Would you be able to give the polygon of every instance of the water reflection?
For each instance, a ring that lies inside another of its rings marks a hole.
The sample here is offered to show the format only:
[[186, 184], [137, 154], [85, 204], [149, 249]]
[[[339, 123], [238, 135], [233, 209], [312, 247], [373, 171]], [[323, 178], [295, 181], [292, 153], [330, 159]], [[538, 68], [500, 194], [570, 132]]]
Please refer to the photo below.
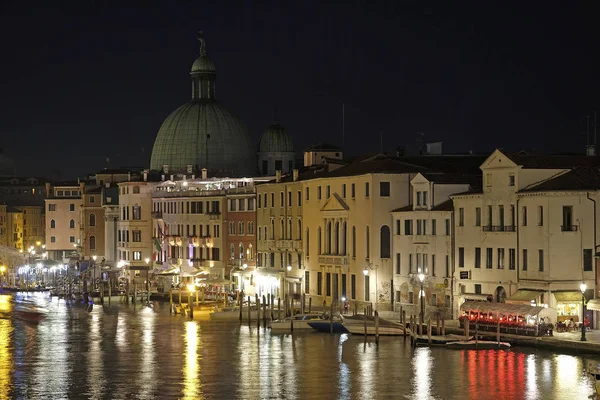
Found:
[[[588, 361], [598, 363], [600, 357], [581, 358], [576, 356], [556, 355], [545, 351], [514, 348], [510, 351], [480, 350], [451, 351], [441, 348], [413, 348], [402, 338], [381, 338], [379, 346], [370, 338], [365, 342], [363, 337], [298, 332], [273, 335], [266, 329], [236, 324], [189, 321], [156, 304], [155, 310], [137, 305], [115, 304], [111, 307], [96, 306], [90, 314], [80, 305], [38, 298], [49, 308], [49, 317], [37, 325], [6, 317], [0, 319], [0, 399], [121, 398], [199, 399], [204, 398], [325, 398], [329, 399], [374, 398], [443, 399], [518, 398], [542, 399], [551, 398], [585, 398], [592, 393], [592, 382], [581, 374]], [[0, 317], [10, 311], [10, 303], [0, 297]]]

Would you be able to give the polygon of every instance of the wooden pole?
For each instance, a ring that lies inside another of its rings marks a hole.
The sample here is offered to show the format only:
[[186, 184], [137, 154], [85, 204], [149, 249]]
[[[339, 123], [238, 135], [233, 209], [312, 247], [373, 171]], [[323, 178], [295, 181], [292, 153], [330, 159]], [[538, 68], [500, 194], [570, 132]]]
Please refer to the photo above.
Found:
[[137, 283], [134, 283], [133, 287], [132, 304], [135, 304], [136, 300], [137, 288]]
[[432, 342], [431, 335], [432, 337], [432, 329], [431, 316], [429, 316], [427, 326], [427, 330], [428, 342], [430, 346]]
[[402, 325], [404, 329], [404, 336], [405, 338], [407, 334], [406, 325], [406, 311], [404, 310], [402, 310], [401, 321], [402, 321]]
[[288, 317], [288, 296], [289, 295], [285, 294], [284, 299], [284, 319]]
[[500, 324], [499, 315], [497, 312], [497, 337], [498, 347], [500, 344]]
[[274, 295], [272, 294], [270, 294], [270, 310], [271, 320], [275, 319], [274, 318]]
[[172, 315], [173, 311], [173, 300], [172, 289], [173, 288], [169, 289], [169, 296], [170, 312]]
[[304, 314], [305, 314], [305, 293], [302, 294], [301, 303], [301, 313]]
[[330, 333], [333, 333], [333, 312], [334, 308], [333, 301], [330, 305], [330, 313], [329, 317], [330, 321]]
[[193, 319], [193, 306], [194, 306], [193, 302], [193, 298], [192, 293], [188, 291], [188, 298], [189, 314], [189, 318], [192, 319]]
[[263, 296], [262, 300], [263, 302], [263, 327], [266, 328], [267, 320], [267, 315], [266, 311], [267, 301], [264, 295]]
[[309, 298], [309, 308], [308, 312], [311, 313], [312, 305], [312, 298]]
[[376, 311], [374, 312], [375, 318], [375, 325], [376, 343], [380, 342], [379, 341], [379, 318], [378, 311]]
[[445, 324], [445, 320], [443, 317], [441, 322], [442, 324], [442, 335], [444, 336], [446, 335]]
[[399, 317], [400, 324], [403, 324], [403, 308], [404, 307], [400, 306]]
[[464, 329], [465, 335], [465, 340], [469, 340], [470, 320], [468, 314], [467, 317], [465, 320], [465, 325]]
[[364, 311], [364, 331], [365, 341], [367, 338], [367, 308], [365, 308]]
[[108, 285], [108, 297], [109, 305], [111, 304], [112, 290], [112, 286], [111, 281], [109, 278]]
[[278, 311], [277, 310], [278, 316], [277, 320], [281, 320], [281, 299], [282, 298], [278, 297], [277, 307]]
[[260, 328], [260, 301], [259, 296], [257, 293], [255, 296], [255, 300], [257, 312], [257, 327]]
[[251, 298], [249, 295], [247, 298], [248, 316], [248, 320], [250, 326], [251, 323]]
[[239, 316], [239, 318], [240, 324], [242, 321], [243, 306], [242, 308], [243, 301], [243, 292], [239, 292], [238, 295]]
[[436, 314], [436, 335], [440, 335], [440, 318], [439, 314]]

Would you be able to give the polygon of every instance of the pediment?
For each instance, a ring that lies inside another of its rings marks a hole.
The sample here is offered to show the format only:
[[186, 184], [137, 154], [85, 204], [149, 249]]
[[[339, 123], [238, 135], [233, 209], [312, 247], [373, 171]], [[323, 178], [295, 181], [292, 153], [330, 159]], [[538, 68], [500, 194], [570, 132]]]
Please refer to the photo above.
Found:
[[496, 149], [484, 162], [480, 167], [481, 170], [489, 169], [506, 168], [514, 168], [518, 166], [507, 156], [503, 152], [498, 149]]
[[333, 193], [333, 194], [327, 201], [321, 209], [321, 211], [348, 211], [349, 207], [346, 203], [337, 193]]

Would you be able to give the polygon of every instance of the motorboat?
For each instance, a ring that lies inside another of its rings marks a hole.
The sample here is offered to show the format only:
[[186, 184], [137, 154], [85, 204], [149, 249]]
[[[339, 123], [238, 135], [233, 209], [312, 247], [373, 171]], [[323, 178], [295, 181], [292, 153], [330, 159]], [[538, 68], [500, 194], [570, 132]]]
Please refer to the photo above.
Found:
[[324, 321], [327, 317], [323, 314], [311, 313], [313, 314], [297, 314], [283, 319], [271, 321], [270, 326], [273, 331], [290, 331], [293, 324], [293, 330], [307, 330], [314, 329], [308, 324], [312, 322], [317, 322]]
[[387, 320], [380, 317], [378, 319], [378, 326], [376, 329], [375, 317], [362, 315], [361, 314], [349, 317], [342, 317], [344, 326], [348, 332], [358, 335], [365, 335], [365, 325], [366, 327], [366, 335], [374, 335], [378, 334], [384, 336], [401, 336], [410, 334], [410, 329], [406, 328], [399, 323]]
[[309, 321], [308, 325], [319, 332], [326, 333], [348, 333], [348, 331], [340, 319], [331, 320], [327, 318], [326, 319]]
[[48, 315], [46, 310], [30, 304], [26, 304], [24, 305], [16, 305], [12, 312], [14, 317], [28, 322], [33, 322], [37, 323], [44, 319]]
[[508, 349], [511, 347], [510, 343], [506, 342], [493, 341], [483, 340], [462, 340], [460, 341], [450, 342], [445, 345], [449, 348], [456, 349]]
[[[430, 338], [426, 335], [420, 335], [416, 336], [415, 340], [417, 345], [446, 345], [449, 343], [467, 340], [465, 337], [461, 335], [447, 334], [449, 335], [432, 335]], [[468, 340], [471, 340], [474, 337], [470, 337]], [[429, 342], [431, 338], [431, 343]]]

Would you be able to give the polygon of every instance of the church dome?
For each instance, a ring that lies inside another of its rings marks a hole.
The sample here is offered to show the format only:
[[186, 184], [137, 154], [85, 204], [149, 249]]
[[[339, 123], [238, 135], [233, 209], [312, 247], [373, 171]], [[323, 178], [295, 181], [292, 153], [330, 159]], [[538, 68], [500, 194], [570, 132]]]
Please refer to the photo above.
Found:
[[285, 129], [285, 128], [278, 123], [274, 123], [267, 128], [260, 137], [258, 151], [266, 153], [269, 152], [273, 153], [276, 152], [294, 152], [293, 144], [290, 136]]
[[216, 68], [214, 63], [207, 57], [204, 39], [200, 34], [198, 38], [201, 44], [200, 55], [194, 62], [190, 73], [192, 80], [192, 101], [179, 107], [168, 116], [161, 126], [155, 140], [151, 158], [151, 169], [165, 171], [168, 167], [168, 173], [189, 173], [190, 166], [195, 173], [206, 167], [210, 176], [254, 176], [256, 160], [251, 139], [244, 125], [225, 108], [215, 101]]

